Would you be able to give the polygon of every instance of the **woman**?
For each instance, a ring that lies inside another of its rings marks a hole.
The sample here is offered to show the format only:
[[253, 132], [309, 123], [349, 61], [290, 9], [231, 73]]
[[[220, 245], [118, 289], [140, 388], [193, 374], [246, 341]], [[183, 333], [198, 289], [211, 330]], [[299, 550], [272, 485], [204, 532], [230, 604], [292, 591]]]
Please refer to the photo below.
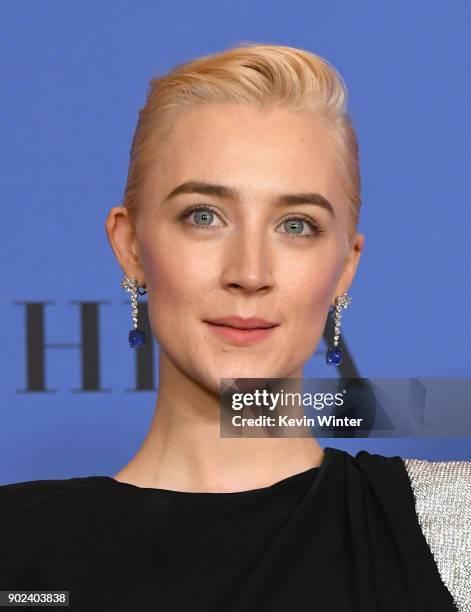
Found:
[[[406, 460], [361, 451], [354, 457], [338, 449], [320, 446], [313, 437], [220, 438], [220, 378], [302, 378], [303, 368], [319, 342], [331, 306], [346, 304], [365, 238], [356, 231], [361, 200], [357, 140], [346, 109], [346, 91], [340, 76], [326, 61], [306, 51], [283, 46], [248, 44], [177, 66], [168, 74], [153, 81], [134, 136], [124, 205], [111, 208], [106, 221], [107, 236], [124, 274], [123, 287], [131, 293], [133, 325], [128, 342], [137, 347], [147, 340], [139, 327], [138, 295], [147, 292], [150, 327], [160, 347], [159, 388], [153, 420], [140, 450], [116, 475], [14, 483], [0, 488], [2, 538], [1, 589], [67, 589], [73, 610], [258, 611], [435, 611], [470, 610], [471, 463]], [[335, 346], [328, 357], [334, 366], [342, 358]]]

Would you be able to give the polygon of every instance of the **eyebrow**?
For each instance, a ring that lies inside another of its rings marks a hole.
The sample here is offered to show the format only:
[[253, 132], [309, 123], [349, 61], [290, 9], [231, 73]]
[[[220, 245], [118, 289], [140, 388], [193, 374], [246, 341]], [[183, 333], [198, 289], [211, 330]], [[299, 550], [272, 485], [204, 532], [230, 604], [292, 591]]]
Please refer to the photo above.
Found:
[[[236, 200], [240, 199], [238, 190], [232, 187], [199, 181], [187, 181], [177, 186], [168, 194], [164, 200], [166, 202], [180, 194], [185, 193], [197, 193], [203, 195], [214, 196], [219, 198]], [[274, 203], [279, 206], [308, 204], [318, 206], [328, 211], [331, 216], [335, 219], [335, 213], [332, 204], [322, 195], [318, 193], [299, 193], [295, 194], [284, 194], [274, 197]]]

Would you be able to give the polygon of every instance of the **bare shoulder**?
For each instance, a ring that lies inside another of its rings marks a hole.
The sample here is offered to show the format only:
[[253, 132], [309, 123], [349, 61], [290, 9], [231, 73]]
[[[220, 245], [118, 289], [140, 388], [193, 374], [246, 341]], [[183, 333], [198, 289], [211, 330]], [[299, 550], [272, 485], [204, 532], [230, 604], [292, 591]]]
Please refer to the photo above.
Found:
[[462, 460], [436, 461], [408, 458], [404, 462], [414, 495], [417, 518], [423, 533], [435, 560], [443, 582], [451, 593], [460, 612], [471, 612], [471, 461]]

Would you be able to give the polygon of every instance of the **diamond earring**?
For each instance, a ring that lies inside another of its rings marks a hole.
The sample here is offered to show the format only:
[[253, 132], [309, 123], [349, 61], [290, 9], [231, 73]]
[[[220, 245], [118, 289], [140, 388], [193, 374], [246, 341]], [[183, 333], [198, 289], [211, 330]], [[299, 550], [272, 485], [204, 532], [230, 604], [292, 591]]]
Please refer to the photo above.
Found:
[[335, 300], [335, 307], [331, 306], [329, 312], [335, 312], [335, 325], [334, 346], [328, 349], [326, 355], [326, 363], [329, 365], [340, 365], [343, 356], [343, 352], [338, 346], [338, 341], [340, 334], [341, 316], [341, 309], [345, 309], [348, 308], [352, 300], [346, 291], [342, 296], [338, 296]]
[[129, 332], [129, 346], [132, 348], [136, 348], [142, 346], [145, 342], [145, 332], [138, 328], [138, 294], [143, 295], [147, 292], [145, 283], [142, 287], [139, 287], [136, 277], [131, 277], [125, 276], [121, 283], [122, 288], [131, 293], [130, 301], [131, 299], [133, 328]]

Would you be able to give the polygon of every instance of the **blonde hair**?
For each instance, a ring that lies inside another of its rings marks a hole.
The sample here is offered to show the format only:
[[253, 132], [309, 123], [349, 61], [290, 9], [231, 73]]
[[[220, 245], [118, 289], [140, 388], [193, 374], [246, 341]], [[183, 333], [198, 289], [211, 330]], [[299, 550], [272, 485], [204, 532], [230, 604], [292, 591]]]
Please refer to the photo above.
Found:
[[361, 187], [359, 167], [359, 150], [356, 136], [351, 119], [346, 109], [348, 93], [341, 75], [323, 58], [306, 50], [280, 45], [266, 45], [249, 42], [220, 52], [211, 54], [177, 65], [165, 75], [151, 79], [145, 105], [139, 112], [139, 117], [131, 148], [128, 174], [123, 204], [127, 209], [133, 226], [137, 217], [139, 188], [148, 168], [165, 152], [165, 144], [179, 114], [199, 104], [221, 102], [246, 103], [263, 109], [270, 105], [276, 105], [289, 110], [309, 114], [323, 125], [334, 141], [344, 188], [350, 204], [349, 226], [347, 232], [350, 240], [355, 233], [358, 222], [361, 202]]

